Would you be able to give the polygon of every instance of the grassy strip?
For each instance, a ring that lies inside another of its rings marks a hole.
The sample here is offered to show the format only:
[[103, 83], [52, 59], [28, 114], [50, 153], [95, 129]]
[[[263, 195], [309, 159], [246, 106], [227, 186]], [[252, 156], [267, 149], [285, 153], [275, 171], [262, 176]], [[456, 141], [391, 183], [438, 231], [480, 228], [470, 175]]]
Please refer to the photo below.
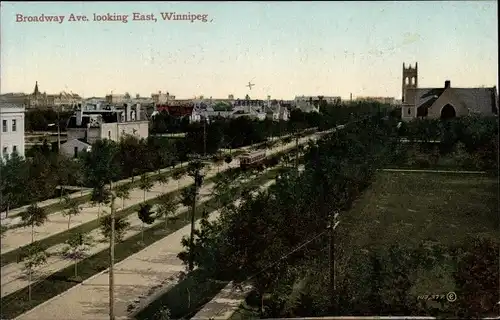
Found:
[[[60, 202], [49, 205], [43, 207], [49, 215], [50, 214], [64, 210], [65, 206], [63, 202]], [[174, 172], [181, 171], [185, 170], [185, 167], [177, 167], [179, 168], [174, 168], [168, 171], [169, 172], [164, 172], [159, 174], [155, 171], [149, 172], [151, 178], [157, 177], [165, 173], [168, 177], [173, 176]], [[88, 195], [72, 198], [80, 205], [90, 201], [91, 197], [90, 194]], [[230, 153], [233, 158], [239, 156], [247, 151], [241, 150], [236, 150]], [[133, 182], [128, 182], [131, 188], [135, 188], [139, 186], [140, 180], [138, 179]], [[9, 216], [9, 218], [13, 218], [21, 215], [24, 212], [19, 212], [19, 213]], [[131, 177], [122, 179], [122, 180], [127, 179], [131, 179]], [[19, 227], [15, 226], [11, 228]], [[265, 142], [260, 144], [265, 144]]]
[[[100, 225], [99, 219], [96, 219], [80, 225], [79, 226], [51, 236], [39, 241], [35, 241], [35, 244], [42, 248], [47, 249], [55, 245], [65, 242], [72, 233], [87, 233], [99, 227]], [[0, 256], [0, 265], [2, 267], [10, 263], [19, 262], [20, 259], [25, 251], [31, 244], [29, 244], [12, 251], [11, 251]], [[116, 216], [127, 216], [136, 212], [139, 208], [139, 203], [116, 212]], [[158, 203], [158, 198], [153, 198], [145, 202], [152, 205]], [[181, 190], [169, 192], [175, 195], [180, 195]], [[216, 175], [206, 180], [208, 182], [215, 179]]]
[[[60, 201], [60, 202], [48, 205], [43, 207], [48, 214], [50, 214], [65, 210], [65, 206], [64, 202]], [[185, 168], [178, 167], [162, 173], [158, 174], [158, 172], [150, 172], [150, 177], [155, 178], [161, 175], [165, 175], [168, 177], [172, 176], [175, 172], [179, 171], [183, 171]], [[73, 198], [79, 205], [83, 204], [87, 202], [91, 201], [91, 196], [92, 195], [88, 194], [83, 196]], [[133, 182], [126, 182], [131, 188], [135, 188], [139, 187], [140, 181], [141, 180], [137, 179]], [[8, 217], [13, 218], [21, 215], [24, 212], [20, 212], [16, 214]], [[129, 177], [124, 179], [130, 179]], [[18, 227], [17, 225], [13, 228]]]
[[[55, 273], [46, 278], [32, 287], [32, 302], [28, 301], [28, 289], [27, 287], [13, 293], [1, 299], [2, 310], [1, 311], [1, 318], [12, 319], [80, 283], [73, 280], [74, 272], [74, 266], [72, 265]], [[144, 244], [140, 244], [141, 237], [140, 233], [116, 245], [115, 250], [115, 262], [117, 263], [134, 254], [142, 250], [146, 247], [187, 225], [186, 221], [189, 216], [189, 209], [178, 215], [179, 218], [174, 222], [170, 222], [167, 231], [162, 223], [158, 224], [148, 229], [144, 234]], [[104, 250], [80, 262], [79, 263], [79, 278], [83, 281], [100, 272], [108, 268], [108, 264], [109, 254], [108, 250]], [[246, 189], [247, 187], [258, 186], [276, 177], [278, 173], [277, 168], [269, 171], [257, 178], [236, 188], [234, 193], [235, 199], [239, 197], [242, 190]], [[213, 198], [197, 206], [195, 218], [200, 218], [205, 209], [210, 212], [216, 210], [218, 206], [218, 200]]]
[[[93, 230], [99, 227], [99, 220], [97, 219], [88, 222], [79, 226], [35, 242], [35, 244], [45, 249], [49, 248], [60, 243], [64, 243], [72, 233], [85, 233]], [[0, 266], [2, 267], [10, 263], [18, 262], [23, 253], [31, 244], [29, 244], [4, 254], [0, 256]], [[139, 203], [123, 210], [117, 211], [117, 216], [125, 216], [136, 212], [139, 208]], [[268, 157], [278, 157], [287, 153], [294, 151], [296, 147], [276, 153]], [[231, 172], [240, 171], [239, 167], [226, 170], [220, 172], [230, 174]], [[158, 199], [154, 198], [145, 202], [152, 205], [158, 203]], [[205, 180], [206, 183], [216, 178], [217, 175]], [[181, 190], [172, 192], [176, 195], [180, 194]], [[162, 173], [170, 176], [173, 172]], [[184, 168], [176, 168], [179, 170], [184, 170]], [[234, 153], [232, 157], [236, 156]], [[239, 151], [242, 153], [245, 151]]]

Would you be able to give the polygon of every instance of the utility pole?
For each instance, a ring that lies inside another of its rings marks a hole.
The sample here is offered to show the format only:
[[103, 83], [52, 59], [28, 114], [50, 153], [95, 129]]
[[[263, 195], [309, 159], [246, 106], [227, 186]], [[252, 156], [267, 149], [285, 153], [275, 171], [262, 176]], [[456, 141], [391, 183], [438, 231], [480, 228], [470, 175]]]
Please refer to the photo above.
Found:
[[199, 170], [198, 169], [195, 173], [194, 178], [195, 181], [194, 186], [195, 186], [193, 198], [191, 218], [191, 229], [189, 245], [189, 263], [188, 267], [190, 272], [193, 271], [194, 267], [194, 240], [195, 224], [196, 202], [198, 194], [199, 188], [201, 187], [203, 180], [203, 176], [201, 175]]
[[60, 106], [57, 110], [57, 129], [58, 147], [58, 152], [60, 153], [61, 142], [60, 135]]
[[335, 242], [334, 231], [340, 222], [336, 220], [339, 214], [337, 211], [333, 216], [330, 213], [328, 216], [328, 223], [327, 227], [329, 230], [329, 282], [330, 300], [330, 304], [335, 316], [338, 309], [336, 303], [336, 294], [335, 271], [335, 248], [334, 246]]
[[115, 320], [114, 307], [114, 258], [115, 236], [115, 194], [113, 190], [113, 184], [114, 183], [110, 182], [111, 200], [111, 211], [110, 215], [111, 219], [111, 225], [110, 248], [110, 256], [109, 279], [109, 316], [110, 320]]
[[298, 145], [299, 147], [298, 140], [299, 142], [298, 134], [296, 134], [296, 144], [295, 151], [296, 149], [295, 165], [296, 170], [298, 170], [299, 166], [299, 150]]
[[204, 156], [206, 159], [206, 124], [207, 120], [205, 117], [204, 119], [203, 131], [204, 143]]

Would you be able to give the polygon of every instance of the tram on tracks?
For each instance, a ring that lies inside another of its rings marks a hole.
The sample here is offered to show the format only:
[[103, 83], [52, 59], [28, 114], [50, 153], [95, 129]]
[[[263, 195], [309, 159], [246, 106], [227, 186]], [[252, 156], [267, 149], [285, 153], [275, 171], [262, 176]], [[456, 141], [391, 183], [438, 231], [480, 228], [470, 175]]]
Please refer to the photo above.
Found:
[[258, 166], [263, 165], [263, 163], [266, 158], [266, 151], [264, 150], [258, 150], [260, 151], [251, 152], [243, 154], [239, 157], [240, 163], [240, 167], [243, 169], [258, 167]]

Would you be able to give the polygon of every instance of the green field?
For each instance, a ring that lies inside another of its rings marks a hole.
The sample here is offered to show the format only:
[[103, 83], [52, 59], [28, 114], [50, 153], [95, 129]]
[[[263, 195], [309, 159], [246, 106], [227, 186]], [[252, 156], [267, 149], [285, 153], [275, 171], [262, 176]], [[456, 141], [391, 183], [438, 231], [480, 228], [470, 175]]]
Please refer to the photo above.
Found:
[[500, 238], [498, 208], [498, 179], [487, 175], [428, 173], [379, 172], [371, 188], [365, 192], [361, 198], [357, 200], [351, 211], [342, 215], [340, 227], [337, 234], [339, 241], [347, 241], [346, 246], [354, 248], [369, 245], [383, 246], [403, 242], [408, 245], [417, 244], [429, 238], [450, 245], [460, 244], [470, 236], [477, 235], [482, 235]]
[[[454, 316], [455, 304], [430, 301], [424, 302], [417, 297], [424, 295], [441, 295], [459, 290], [453, 276], [458, 269], [454, 248], [464, 248], [471, 243], [473, 237], [489, 238], [497, 242], [500, 238], [498, 208], [498, 179], [487, 175], [475, 174], [385, 172], [378, 172], [373, 184], [354, 204], [351, 210], [340, 215], [340, 226], [336, 229], [335, 242], [337, 273], [338, 280], [351, 279], [348, 286], [355, 296], [362, 297], [375, 279], [365, 265], [370, 265], [369, 256], [373, 257], [372, 253], [386, 255], [382, 262], [383, 272], [389, 272], [384, 281], [399, 281], [396, 279], [407, 279], [412, 284], [406, 289], [405, 298], [389, 303], [391, 311], [405, 305], [409, 307], [416, 302], [421, 304], [419, 315]], [[434, 243], [444, 250], [441, 256], [434, 249], [426, 249], [429, 254], [425, 259], [409, 262], [408, 269], [396, 269], [404, 264], [409, 254], [418, 248], [426, 247], [426, 243]], [[384, 293], [380, 293], [381, 297], [390, 297], [396, 288], [386, 283]], [[391, 258], [387, 256], [395, 246], [405, 254]], [[469, 298], [458, 297], [458, 304]]]

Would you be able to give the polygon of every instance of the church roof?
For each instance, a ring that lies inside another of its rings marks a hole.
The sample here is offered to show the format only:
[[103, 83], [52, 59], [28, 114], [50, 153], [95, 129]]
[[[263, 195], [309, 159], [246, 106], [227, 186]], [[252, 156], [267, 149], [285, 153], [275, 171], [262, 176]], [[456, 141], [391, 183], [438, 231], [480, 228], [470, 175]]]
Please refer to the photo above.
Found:
[[[450, 87], [451, 93], [466, 107], [472, 112], [485, 114], [496, 113], [498, 108], [496, 100], [496, 87], [484, 88], [460, 88]], [[416, 95], [415, 96], [417, 101], [416, 106], [420, 108], [430, 108], [435, 102], [444, 92], [446, 88], [417, 88], [408, 90], [415, 90]]]

